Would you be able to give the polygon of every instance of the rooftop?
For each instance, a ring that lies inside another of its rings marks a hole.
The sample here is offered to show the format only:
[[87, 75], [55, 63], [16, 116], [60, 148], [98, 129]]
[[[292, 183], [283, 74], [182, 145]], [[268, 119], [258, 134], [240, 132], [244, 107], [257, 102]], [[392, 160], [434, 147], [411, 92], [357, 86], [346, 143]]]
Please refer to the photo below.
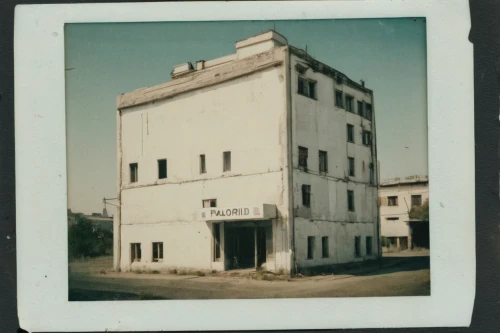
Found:
[[424, 175], [412, 175], [414, 176], [410, 176], [403, 178], [398, 178], [400, 177], [389, 179], [387, 179], [380, 182], [380, 187], [389, 186], [400, 185], [404, 185], [420, 183], [428, 183], [428, 176]]

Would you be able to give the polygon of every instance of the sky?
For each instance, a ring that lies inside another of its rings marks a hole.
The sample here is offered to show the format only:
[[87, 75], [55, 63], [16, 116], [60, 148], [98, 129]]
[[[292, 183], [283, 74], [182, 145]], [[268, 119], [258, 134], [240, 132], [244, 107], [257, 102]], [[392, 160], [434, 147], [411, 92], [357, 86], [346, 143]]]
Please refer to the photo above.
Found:
[[[268, 30], [273, 29], [286, 37], [290, 45], [307, 50], [316, 59], [342, 72], [355, 81], [364, 80], [367, 88], [373, 90], [377, 132], [377, 147], [381, 179], [427, 174], [427, 166], [426, 24], [423, 18], [403, 18], [399, 19], [371, 19], [260, 21], [193, 22], [66, 24], [65, 29], [66, 103], [67, 143], [68, 209], [84, 213], [103, 212], [102, 198], [115, 198], [117, 193], [116, 134], [116, 96], [136, 89], [169, 81], [173, 66], [189, 61], [208, 60], [235, 53], [235, 42]], [[108, 213], [114, 214], [114, 206], [107, 206]]]

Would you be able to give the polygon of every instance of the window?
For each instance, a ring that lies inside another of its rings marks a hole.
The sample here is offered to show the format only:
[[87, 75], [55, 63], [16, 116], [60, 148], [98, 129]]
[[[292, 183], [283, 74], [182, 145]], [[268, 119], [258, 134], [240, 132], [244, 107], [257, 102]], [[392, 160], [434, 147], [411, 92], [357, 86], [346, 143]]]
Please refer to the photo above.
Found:
[[355, 257], [360, 257], [361, 255], [361, 237], [359, 236], [355, 236]]
[[316, 82], [312, 80], [305, 79], [304, 77], [299, 76], [298, 79], [298, 94], [315, 99], [316, 97]]
[[328, 163], [327, 152], [325, 151], [321, 151], [320, 149], [319, 154], [319, 172], [323, 172], [324, 173], [328, 172]]
[[132, 163], [129, 165], [130, 169], [130, 182], [133, 183], [138, 181], [138, 163]]
[[162, 260], [163, 260], [163, 242], [155, 242], [151, 245], [153, 245], [153, 262], [158, 262]]
[[363, 103], [362, 101], [358, 101], [357, 104], [357, 109], [358, 115], [363, 116], [364, 116]]
[[340, 108], [343, 108], [343, 92], [341, 91], [336, 90], [335, 93], [335, 105]]
[[307, 239], [307, 259], [313, 259], [314, 257], [315, 238], [314, 236], [313, 236], [308, 236]]
[[363, 131], [363, 144], [366, 145], [371, 145], [372, 138], [371, 136], [371, 132], [369, 131]]
[[373, 163], [370, 163], [370, 167], [369, 165], [370, 171], [370, 184], [373, 185], [374, 185], [375, 182], [374, 177], [374, 167]]
[[167, 160], [165, 159], [160, 159], [162, 160], [158, 160], [158, 179], [163, 179], [167, 178]]
[[308, 149], [309, 148], [301, 147], [299, 146], [299, 168], [301, 168], [301, 167], [305, 170], [307, 170]]
[[371, 120], [372, 120], [372, 105], [367, 103], [365, 105], [365, 115], [364, 115], [366, 119]]
[[307, 207], [310, 207], [310, 203], [311, 187], [310, 185], [302, 185], [302, 204]]
[[139, 243], [131, 243], [131, 262], [140, 262], [141, 260], [141, 244]]
[[329, 256], [329, 250], [328, 237], [326, 236], [324, 237], [322, 237], [322, 258], [328, 258]]
[[349, 190], [347, 191], [348, 203], [348, 210], [351, 211], [355, 211], [354, 200], [354, 192], [353, 190]]
[[229, 151], [223, 153], [223, 170], [224, 172], [231, 171], [231, 152]]
[[388, 206], [398, 206], [398, 197], [396, 196], [389, 196], [388, 199]]
[[350, 157], [348, 157], [349, 176], [354, 177], [355, 175], [355, 162], [354, 158]]
[[213, 255], [214, 261], [220, 261], [221, 259], [221, 254], [220, 235], [220, 223], [214, 223], [213, 226], [214, 247], [214, 249]]
[[421, 206], [422, 204], [422, 196], [420, 195], [412, 195], [411, 198], [411, 203], [412, 207], [415, 206]]
[[347, 141], [353, 143], [354, 143], [354, 126], [349, 124], [347, 124]]
[[372, 238], [371, 236], [367, 236], [366, 239], [366, 255], [368, 256], [372, 255]]
[[205, 199], [207, 200], [203, 200], [203, 208], [209, 208], [218, 206], [216, 204], [216, 199]]
[[353, 112], [354, 112], [354, 98], [351, 96], [346, 96], [345, 99], [345, 107], [346, 111]]
[[205, 156], [206, 155], [202, 154], [200, 156], [200, 174], [203, 174], [207, 172], [206, 169], [206, 163]]

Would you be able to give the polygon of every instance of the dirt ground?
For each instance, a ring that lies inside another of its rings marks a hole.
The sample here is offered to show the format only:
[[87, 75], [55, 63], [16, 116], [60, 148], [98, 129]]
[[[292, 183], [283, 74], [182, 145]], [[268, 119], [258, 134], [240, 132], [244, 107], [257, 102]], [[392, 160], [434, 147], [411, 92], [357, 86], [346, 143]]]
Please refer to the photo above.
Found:
[[257, 280], [247, 272], [232, 272], [212, 274], [208, 273], [204, 276], [171, 274], [164, 272], [146, 272], [139, 273], [127, 272], [112, 272], [112, 257], [76, 261], [71, 263], [69, 269], [69, 301], [119, 300], [172, 299], [245, 299], [268, 298], [341, 297], [400, 296], [421, 296], [430, 295], [429, 251], [407, 252], [385, 254], [378, 264], [365, 267], [361, 266], [336, 274], [296, 277], [291, 279], [277, 276], [275, 280]]

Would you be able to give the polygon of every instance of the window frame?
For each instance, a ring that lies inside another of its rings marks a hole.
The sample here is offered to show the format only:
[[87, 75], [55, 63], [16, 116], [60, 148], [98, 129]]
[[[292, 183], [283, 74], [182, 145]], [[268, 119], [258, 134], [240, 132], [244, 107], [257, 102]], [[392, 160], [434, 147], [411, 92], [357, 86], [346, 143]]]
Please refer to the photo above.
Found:
[[312, 260], [314, 259], [315, 245], [315, 236], [307, 236], [307, 250], [306, 259], [308, 260]]
[[201, 154], [199, 155], [200, 165], [200, 174], [204, 174], [207, 173], [206, 162], [206, 156], [205, 154]]
[[[300, 170], [301, 168], [305, 171], [309, 170], [308, 169], [308, 148], [302, 146], [298, 146], [298, 166]], [[301, 163], [301, 161], [305, 161], [305, 163]], [[303, 154], [304, 152], [305, 154], [305, 155]]]
[[142, 257], [141, 244], [142, 243], [130, 243], [130, 262], [132, 263], [137, 262], [141, 262]]
[[[152, 242], [152, 262], [162, 262], [163, 260], [163, 242]], [[157, 256], [155, 259], [155, 249], [156, 251]]]
[[354, 247], [354, 254], [355, 258], [358, 258], [362, 256], [361, 253], [361, 236], [355, 236]]
[[[341, 90], [335, 89], [335, 106], [339, 108], [344, 109], [344, 92]], [[337, 96], [337, 94], [340, 94], [340, 105]]]
[[363, 130], [363, 145], [367, 146], [371, 146], [372, 144], [372, 140], [371, 131]]
[[372, 104], [370, 103], [366, 103], [365, 101], [364, 106], [364, 116], [367, 120], [372, 121], [372, 116], [373, 114], [372, 109], [373, 111]]
[[[307, 78], [302, 75], [298, 75], [297, 84], [297, 94], [315, 100], [317, 100], [317, 82], [318, 81]], [[301, 88], [302, 85], [302, 90]]]
[[[322, 239], [322, 258], [329, 258], [329, 238], [328, 236], [324, 236], [320, 239]], [[325, 246], [326, 244], [326, 248]]]
[[355, 126], [351, 124], [347, 124], [347, 142], [351, 143], [355, 143], [354, 127]]
[[319, 172], [322, 173], [328, 173], [328, 153], [327, 151], [319, 150], [318, 154]]
[[138, 162], [133, 162], [135, 163], [129, 163], [129, 176], [130, 174], [129, 181], [131, 183], [137, 183], [138, 181]]
[[[399, 206], [399, 197], [397, 196], [388, 196], [387, 198], [388, 202], [387, 206], [391, 207], [395, 207]], [[395, 202], [391, 203], [391, 201], [392, 200]]]
[[[344, 100], [345, 106], [345, 110], [349, 112], [354, 113], [354, 105], [355, 99], [352, 95], [346, 94], [345, 95]], [[348, 102], [349, 100], [350, 102], [349, 104]], [[350, 107], [348, 107], [349, 105], [350, 104]]]
[[302, 196], [302, 205], [305, 207], [311, 207], [311, 185], [305, 184], [303, 184], [301, 188]]
[[369, 256], [373, 255], [373, 237], [371, 236], [366, 236], [365, 239], [365, 245], [366, 255]]
[[231, 151], [224, 151], [223, 154], [223, 172], [230, 172], [231, 170]]
[[353, 157], [348, 157], [348, 165], [349, 177], [355, 177], [356, 172], [355, 171], [355, 158]]
[[[202, 202], [202, 207], [205, 208], [213, 208], [217, 207], [217, 199], [203, 199]], [[205, 203], [208, 203], [208, 206], [205, 206]]]
[[[422, 206], [422, 196], [421, 194], [417, 194], [415, 195], [411, 195], [411, 207], [418, 207]], [[418, 198], [419, 204], [414, 204], [414, 199], [415, 199]]]
[[[167, 179], [168, 177], [168, 171], [167, 160], [166, 158], [164, 159], [158, 159], [157, 162], [158, 179]], [[163, 162], [165, 163], [164, 168], [165, 168], [164, 173], [165, 171], [165, 176], [163, 177], [161, 177], [161, 172], [160, 163]]]
[[363, 101], [357, 101], [357, 114], [360, 116], [364, 117], [365, 114], [364, 111], [365, 110], [364, 103]]
[[[355, 212], [355, 201], [354, 190], [347, 190], [347, 195], [348, 211], [351, 212]], [[352, 202], [352, 206], [351, 204]]]

